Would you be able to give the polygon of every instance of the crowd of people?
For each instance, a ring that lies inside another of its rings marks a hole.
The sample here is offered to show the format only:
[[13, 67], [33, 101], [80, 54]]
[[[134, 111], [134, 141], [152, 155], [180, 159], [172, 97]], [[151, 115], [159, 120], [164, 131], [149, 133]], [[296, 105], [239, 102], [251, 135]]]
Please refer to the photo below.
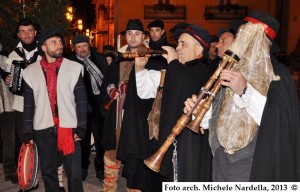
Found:
[[[202, 26], [178, 22], [170, 31], [178, 44], [173, 45], [168, 42], [165, 34], [164, 21], [154, 20], [147, 25], [148, 33], [140, 19], [130, 19], [121, 34], [126, 40], [126, 44], [118, 50], [119, 55], [117, 61], [114, 47], [110, 45], [103, 46], [103, 54], [91, 46], [89, 36], [77, 35], [71, 39], [75, 50], [64, 58], [64, 35], [60, 29], [46, 29], [38, 34], [39, 27], [27, 18], [19, 21], [15, 33], [20, 41], [14, 50], [8, 55], [1, 55], [0, 60], [0, 125], [3, 144], [3, 165], [5, 180], [17, 184], [17, 157], [22, 143], [36, 143], [39, 153], [41, 176], [30, 190], [38, 189], [40, 178], [45, 183], [45, 192], [70, 191], [84, 191], [82, 181], [86, 180], [90, 163], [91, 139], [93, 135], [96, 155], [93, 162], [96, 176], [103, 184], [101, 191], [116, 192], [119, 175], [126, 177], [127, 191], [162, 191], [162, 182], [187, 182], [300, 181], [300, 137], [298, 98], [297, 91], [288, 68], [273, 57], [275, 44], [274, 40], [279, 28], [279, 22], [266, 13], [253, 11], [242, 21], [233, 24], [229, 30], [223, 30], [219, 35], [212, 35]], [[185, 117], [192, 121], [208, 101], [209, 96], [214, 98], [199, 126], [200, 133], [196, 133], [187, 128], [187, 122], [180, 124], [184, 128], [180, 131], [174, 127], [182, 115], [193, 114]], [[144, 164], [144, 160], [153, 155], [167, 140], [172, 140], [172, 145], [167, 149], [160, 166], [160, 172], [156, 172]], [[16, 62], [21, 62], [26, 66], [23, 72], [22, 94], [10, 90], [13, 79], [11, 71]], [[219, 71], [218, 80], [220, 90], [216, 95], [204, 88], [215, 72]], [[122, 57], [122, 54], [133, 55], [138, 52], [140, 47], [163, 51], [163, 54], [139, 56], [130, 58]], [[222, 62], [233, 62], [232, 68], [220, 69]], [[63, 185], [64, 171], [68, 180], [68, 186]], [[198, 92], [206, 94], [199, 103]], [[178, 135], [170, 138], [170, 132]]]

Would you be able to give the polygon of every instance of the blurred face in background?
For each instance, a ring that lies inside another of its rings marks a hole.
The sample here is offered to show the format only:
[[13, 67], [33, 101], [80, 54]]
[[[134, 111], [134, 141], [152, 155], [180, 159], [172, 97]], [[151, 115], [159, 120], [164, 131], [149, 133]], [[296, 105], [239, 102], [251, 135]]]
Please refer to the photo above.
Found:
[[232, 33], [228, 32], [224, 32], [219, 38], [219, 40], [216, 46], [217, 48], [217, 55], [222, 58], [223, 57], [225, 52], [228, 48], [233, 42], [235, 37], [234, 36]]
[[17, 35], [23, 43], [27, 44], [31, 44], [35, 39], [37, 32], [34, 27], [33, 25], [23, 26], [25, 25], [21, 25], [19, 26], [19, 30], [17, 34]]
[[164, 33], [164, 29], [162, 29], [159, 27], [151, 27], [150, 30], [150, 34], [151, 40], [155, 42], [159, 40], [160, 40], [160, 39]]
[[90, 51], [90, 46], [88, 42], [83, 42], [75, 44], [74, 48], [75, 48], [76, 55], [82, 58], [85, 58], [87, 55], [88, 57], [88, 55]]
[[111, 56], [106, 56], [106, 60], [108, 64], [109, 65], [110, 65], [113, 59]]
[[212, 59], [216, 58], [217, 56], [217, 46], [216, 48], [217, 42], [212, 42], [210, 43], [209, 52], [209, 58]]

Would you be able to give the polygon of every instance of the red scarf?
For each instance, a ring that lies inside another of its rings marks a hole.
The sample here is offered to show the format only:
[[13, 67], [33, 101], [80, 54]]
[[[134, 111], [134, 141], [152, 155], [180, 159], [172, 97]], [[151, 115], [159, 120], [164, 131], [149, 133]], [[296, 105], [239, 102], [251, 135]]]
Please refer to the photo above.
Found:
[[57, 102], [57, 71], [58, 67], [59, 69], [64, 58], [60, 58], [56, 60], [56, 61], [52, 63], [48, 63], [44, 56], [42, 58], [40, 64], [46, 74], [46, 78], [48, 94], [51, 109], [53, 116], [54, 125], [58, 126], [57, 131], [57, 137], [58, 150], [62, 152], [64, 156], [65, 156], [74, 152], [75, 150], [73, 137], [72, 128], [64, 128], [60, 127], [59, 123], [59, 119], [58, 116], [55, 111], [55, 107]]

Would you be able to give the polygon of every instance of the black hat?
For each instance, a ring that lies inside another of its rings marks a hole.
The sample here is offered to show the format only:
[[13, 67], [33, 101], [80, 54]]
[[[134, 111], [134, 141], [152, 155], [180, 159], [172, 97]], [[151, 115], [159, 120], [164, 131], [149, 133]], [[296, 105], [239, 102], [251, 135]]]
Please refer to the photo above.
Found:
[[218, 42], [219, 39], [216, 35], [212, 35], [211, 38], [211, 43], [214, 42]]
[[175, 31], [179, 29], [184, 29], [188, 27], [190, 25], [184, 22], [181, 22], [172, 27], [169, 31], [170, 33], [174, 34]]
[[236, 35], [236, 32], [237, 34], [239, 27], [240, 29], [240, 26], [246, 23], [245, 21], [241, 20], [235, 20], [230, 23], [230, 27], [229, 31], [235, 35]]
[[182, 33], [186, 33], [190, 35], [201, 44], [201, 46], [205, 49], [203, 50], [207, 50], [209, 47], [211, 40], [210, 33], [209, 35], [208, 31], [201, 27], [195, 25], [191, 25], [184, 29], [180, 29], [176, 30], [174, 34], [177, 39], [179, 38]]
[[104, 56], [106, 57], [110, 57], [114, 60], [116, 56], [113, 52], [107, 52], [109, 53], [105, 53]]
[[223, 33], [228, 32], [234, 35], [235, 37], [237, 33], [240, 26], [248, 22], [244, 21], [245, 20], [235, 20], [231, 22], [230, 23], [230, 28], [226, 29], [224, 28], [220, 28], [218, 31], [217, 36], [220, 37]]
[[258, 23], [263, 24], [265, 29], [265, 32], [269, 39], [273, 41], [277, 33], [279, 28], [279, 24], [277, 20], [268, 14], [264, 12], [254, 11], [253, 11], [249, 13], [247, 17], [244, 18], [244, 20], [255, 24]]
[[111, 45], [104, 45], [103, 47], [103, 51], [114, 51], [114, 47]]
[[22, 18], [17, 24], [15, 32], [13, 35], [17, 38], [18, 37], [17, 35], [19, 31], [19, 27], [22, 26], [27, 26], [32, 25], [36, 31], [39, 31], [40, 27], [40, 25], [36, 23], [33, 23], [30, 19], [26, 18]]
[[149, 28], [149, 29], [153, 27], [157, 27], [163, 29], [164, 29], [164, 22], [160, 20], [155, 20], [151, 22], [146, 26]]
[[144, 28], [142, 22], [138, 19], [130, 19], [128, 22], [125, 30], [120, 32], [123, 35], [125, 35], [127, 30], [138, 30], [144, 32], [142, 33], [146, 33], [148, 32], [144, 31]]
[[72, 43], [72, 44], [76, 45], [74, 44], [85, 42], [89, 43], [89, 37], [88, 37], [85, 35], [78, 35], [74, 37], [73, 36]]
[[38, 50], [40, 54], [44, 52], [42, 50], [41, 48], [44, 42], [51, 37], [56, 36], [60, 37], [63, 41], [64, 40], [64, 36], [62, 31], [59, 29], [49, 29], [45, 30], [39, 35], [38, 40]]

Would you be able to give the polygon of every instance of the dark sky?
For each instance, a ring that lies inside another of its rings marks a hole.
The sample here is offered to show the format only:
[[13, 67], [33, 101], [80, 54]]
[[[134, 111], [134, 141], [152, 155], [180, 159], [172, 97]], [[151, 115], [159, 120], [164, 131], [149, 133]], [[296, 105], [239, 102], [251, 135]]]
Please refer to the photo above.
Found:
[[74, 19], [82, 19], [83, 21], [84, 28], [91, 28], [92, 24], [93, 25], [95, 17], [95, 9], [93, 4], [91, 4], [91, 0], [71, 0], [72, 3], [73, 1], [73, 7], [74, 7], [76, 11], [75, 14], [76, 18]]

